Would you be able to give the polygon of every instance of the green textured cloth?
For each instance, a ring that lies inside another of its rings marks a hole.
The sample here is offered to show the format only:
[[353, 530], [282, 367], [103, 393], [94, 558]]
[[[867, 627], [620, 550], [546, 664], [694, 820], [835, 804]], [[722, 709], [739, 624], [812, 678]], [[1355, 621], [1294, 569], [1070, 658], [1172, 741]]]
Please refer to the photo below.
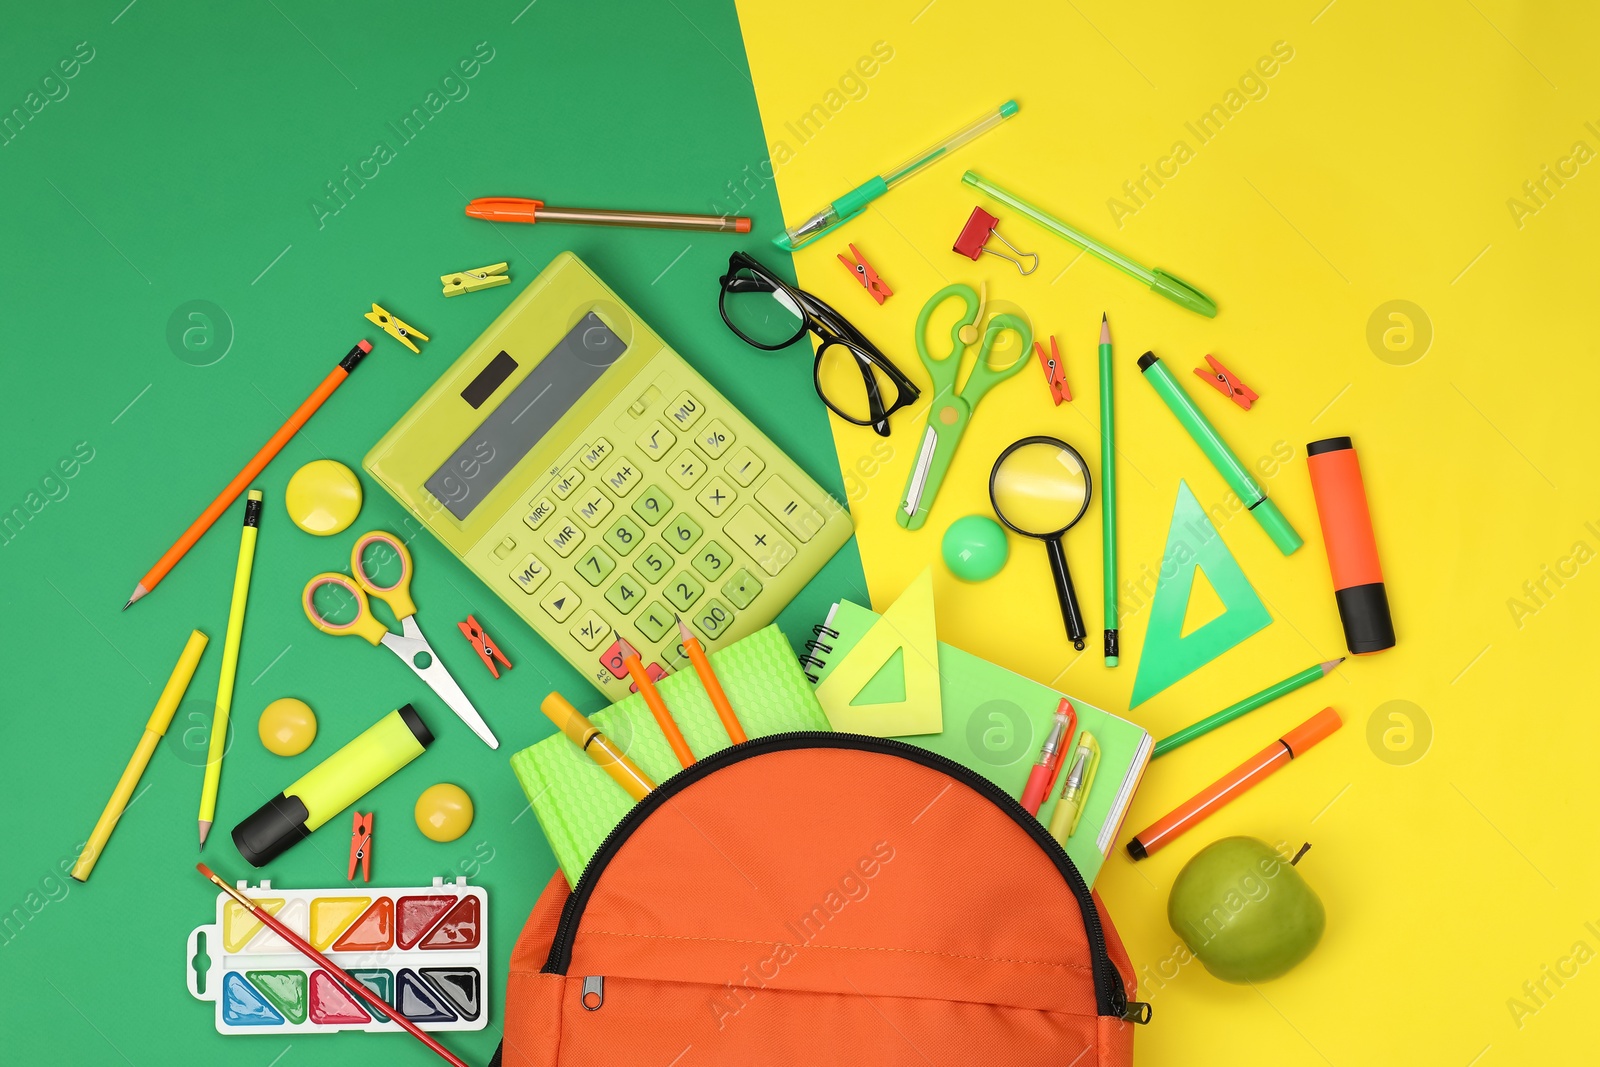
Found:
[[[575, 884], [591, 857], [636, 802], [567, 737], [558, 733], [513, 755], [510, 762], [568, 882]], [[832, 729], [784, 634], [773, 624], [709, 656], [719, 679], [748, 737], [804, 730]], [[682, 769], [641, 696], [636, 693], [588, 718], [658, 784]], [[695, 672], [689, 668], [662, 679], [656, 685], [695, 756], [703, 757], [731, 743]]]

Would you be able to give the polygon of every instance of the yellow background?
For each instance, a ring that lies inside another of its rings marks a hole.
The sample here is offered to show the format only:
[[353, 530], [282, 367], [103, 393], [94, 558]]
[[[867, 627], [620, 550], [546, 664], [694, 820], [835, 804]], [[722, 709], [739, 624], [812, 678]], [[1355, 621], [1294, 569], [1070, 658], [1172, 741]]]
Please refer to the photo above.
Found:
[[[1286, 559], [1248, 516], [1220, 523], [1222, 535], [1276, 619], [1270, 627], [1138, 708], [1132, 716], [1159, 736], [1344, 648], [1304, 462], [1306, 441], [1350, 433], [1362, 459], [1399, 636], [1397, 649], [1359, 662], [1153, 764], [1099, 884], [1156, 1012], [1136, 1043], [1141, 1064], [1557, 1063], [1590, 1059], [1600, 991], [1600, 904], [1594, 843], [1594, 641], [1600, 590], [1594, 293], [1600, 164], [1586, 162], [1538, 205], [1522, 189], [1584, 144], [1600, 151], [1593, 7], [1478, 0], [1402, 5], [1316, 0], [1293, 4], [976, 3], [741, 3], [741, 20], [781, 199], [791, 222], [1013, 96], [1021, 114], [795, 257], [801, 284], [847, 314], [919, 383], [928, 383], [910, 334], [921, 303], [948, 281], [981, 282], [1060, 340], [1076, 401], [1053, 409], [1036, 366], [1001, 386], [979, 407], [926, 528], [910, 535], [893, 523], [926, 408], [899, 413], [889, 441], [835, 420], [834, 432], [875, 606], [881, 610], [937, 555], [940, 534], [959, 515], [986, 512], [985, 475], [999, 449], [1024, 433], [1063, 435], [1098, 465], [1095, 334], [1107, 310], [1117, 345], [1120, 547], [1125, 578], [1158, 566], [1180, 477], [1211, 508], [1227, 488], [1138, 375], [1133, 361], [1148, 348], [1161, 354], [1247, 464], [1286, 444], [1293, 456], [1262, 481], [1307, 541]], [[1313, 848], [1301, 868], [1329, 909], [1324, 944], [1291, 975], [1256, 988], [1224, 985], [1184, 958], [1165, 917], [1166, 895], [1180, 867], [1207, 842], [1234, 833]], [[1041, 548], [1013, 537], [1010, 563], [997, 579], [969, 587], [938, 570], [939, 637], [1112, 709], [1126, 708], [1149, 610], [1124, 597], [1123, 667], [1102, 667], [1099, 499], [1067, 543], [1092, 635], [1076, 656], [1064, 639]], [[1324, 704], [1337, 707], [1347, 725], [1328, 742], [1149, 861], [1129, 863], [1122, 841]], [[1215, 321], [1180, 310], [958, 182], [970, 167], [1143, 261], [1189, 279], [1218, 301]], [[977, 203], [1001, 217], [1000, 233], [1044, 262], [1029, 278], [992, 256], [970, 264], [949, 247]], [[1415, 302], [1431, 324], [1432, 342], [1380, 360], [1368, 341], [1368, 318], [1392, 299]], [[1278, 41], [1294, 52], [1206, 144], [1185, 127], [1227, 96]], [[1106, 202], [1183, 140], [1194, 156], [1118, 225]], [[1262, 395], [1245, 414], [1189, 372], [1212, 352]], [[833, 257], [853, 241], [897, 293], [879, 309]], [[1382, 738], [1394, 701], [1407, 701], [1412, 740]], [[893, 52], [869, 77], [847, 78], [878, 41]], [[789, 125], [817, 105], [827, 120], [799, 137]]]

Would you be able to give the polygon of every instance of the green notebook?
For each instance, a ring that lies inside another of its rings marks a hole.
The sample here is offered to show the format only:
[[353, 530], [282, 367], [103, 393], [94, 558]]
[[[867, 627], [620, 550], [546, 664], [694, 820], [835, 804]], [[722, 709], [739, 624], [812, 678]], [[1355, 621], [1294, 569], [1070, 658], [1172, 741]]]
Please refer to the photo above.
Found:
[[[944, 729], [940, 733], [901, 737], [905, 741], [945, 756], [989, 778], [1013, 796], [1020, 795], [1063, 693], [940, 641], [936, 647]], [[1077, 832], [1071, 837], [1066, 851], [1091, 886], [1118, 834], [1154, 746], [1150, 735], [1143, 728], [1073, 697], [1079, 728], [1093, 732], [1103, 753]], [[880, 615], [848, 601], [837, 602], [803, 660], [813, 681], [820, 683], [842, 662]], [[850, 703], [857, 707], [896, 700], [905, 692], [905, 678], [886, 668], [873, 677]], [[1042, 806], [1038, 817], [1047, 825], [1062, 782], [1058, 779], [1051, 796]]]
[[[512, 756], [512, 767], [569, 883], [575, 884], [593, 854], [636, 802], [563, 734], [557, 733]], [[749, 738], [801, 730], [831, 730], [789, 643], [776, 625], [770, 625], [709, 656], [728, 698]], [[635, 693], [588, 717], [658, 784], [682, 769], [641, 697]], [[694, 754], [701, 758], [731, 743], [695, 672], [689, 668], [660, 680], [657, 687]]]

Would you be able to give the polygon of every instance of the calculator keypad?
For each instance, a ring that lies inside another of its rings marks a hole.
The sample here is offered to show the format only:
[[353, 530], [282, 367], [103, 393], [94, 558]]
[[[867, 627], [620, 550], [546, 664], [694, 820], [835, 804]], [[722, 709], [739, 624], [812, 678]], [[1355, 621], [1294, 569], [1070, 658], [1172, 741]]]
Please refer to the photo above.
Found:
[[[508, 574], [509, 581], [537, 600], [544, 616], [564, 626], [575, 641], [596, 658], [591, 675], [607, 687], [628, 680], [619, 655], [623, 640], [635, 643], [652, 676], [689, 667], [677, 630], [679, 618], [708, 643], [728, 638], [737, 618], [755, 604], [769, 578], [777, 576], [826, 525], [826, 519], [781, 473], [775, 473], [726, 418], [707, 412], [701, 397], [689, 390], [658, 389], [653, 385], [639, 391], [615, 432], [592, 437], [577, 448], [574, 460], [528, 498], [523, 523], [537, 533], [536, 554], [527, 554]], [[562, 581], [551, 581], [548, 562], [559, 560]], [[501, 566], [519, 554], [508, 549]]]

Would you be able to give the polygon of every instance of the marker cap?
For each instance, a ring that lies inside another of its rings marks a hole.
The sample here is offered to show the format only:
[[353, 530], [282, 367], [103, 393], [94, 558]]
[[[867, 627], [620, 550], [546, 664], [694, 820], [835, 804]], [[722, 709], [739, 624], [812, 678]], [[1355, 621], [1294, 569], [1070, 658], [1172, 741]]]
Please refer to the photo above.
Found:
[[1303, 546], [1303, 540], [1272, 500], [1264, 497], [1251, 511], [1251, 515], [1258, 521], [1274, 543], [1285, 556], [1291, 554]]
[[1333, 708], [1328, 707], [1283, 735], [1281, 741], [1289, 750], [1292, 757], [1297, 757], [1312, 746], [1325, 739], [1342, 726], [1342, 720]]

